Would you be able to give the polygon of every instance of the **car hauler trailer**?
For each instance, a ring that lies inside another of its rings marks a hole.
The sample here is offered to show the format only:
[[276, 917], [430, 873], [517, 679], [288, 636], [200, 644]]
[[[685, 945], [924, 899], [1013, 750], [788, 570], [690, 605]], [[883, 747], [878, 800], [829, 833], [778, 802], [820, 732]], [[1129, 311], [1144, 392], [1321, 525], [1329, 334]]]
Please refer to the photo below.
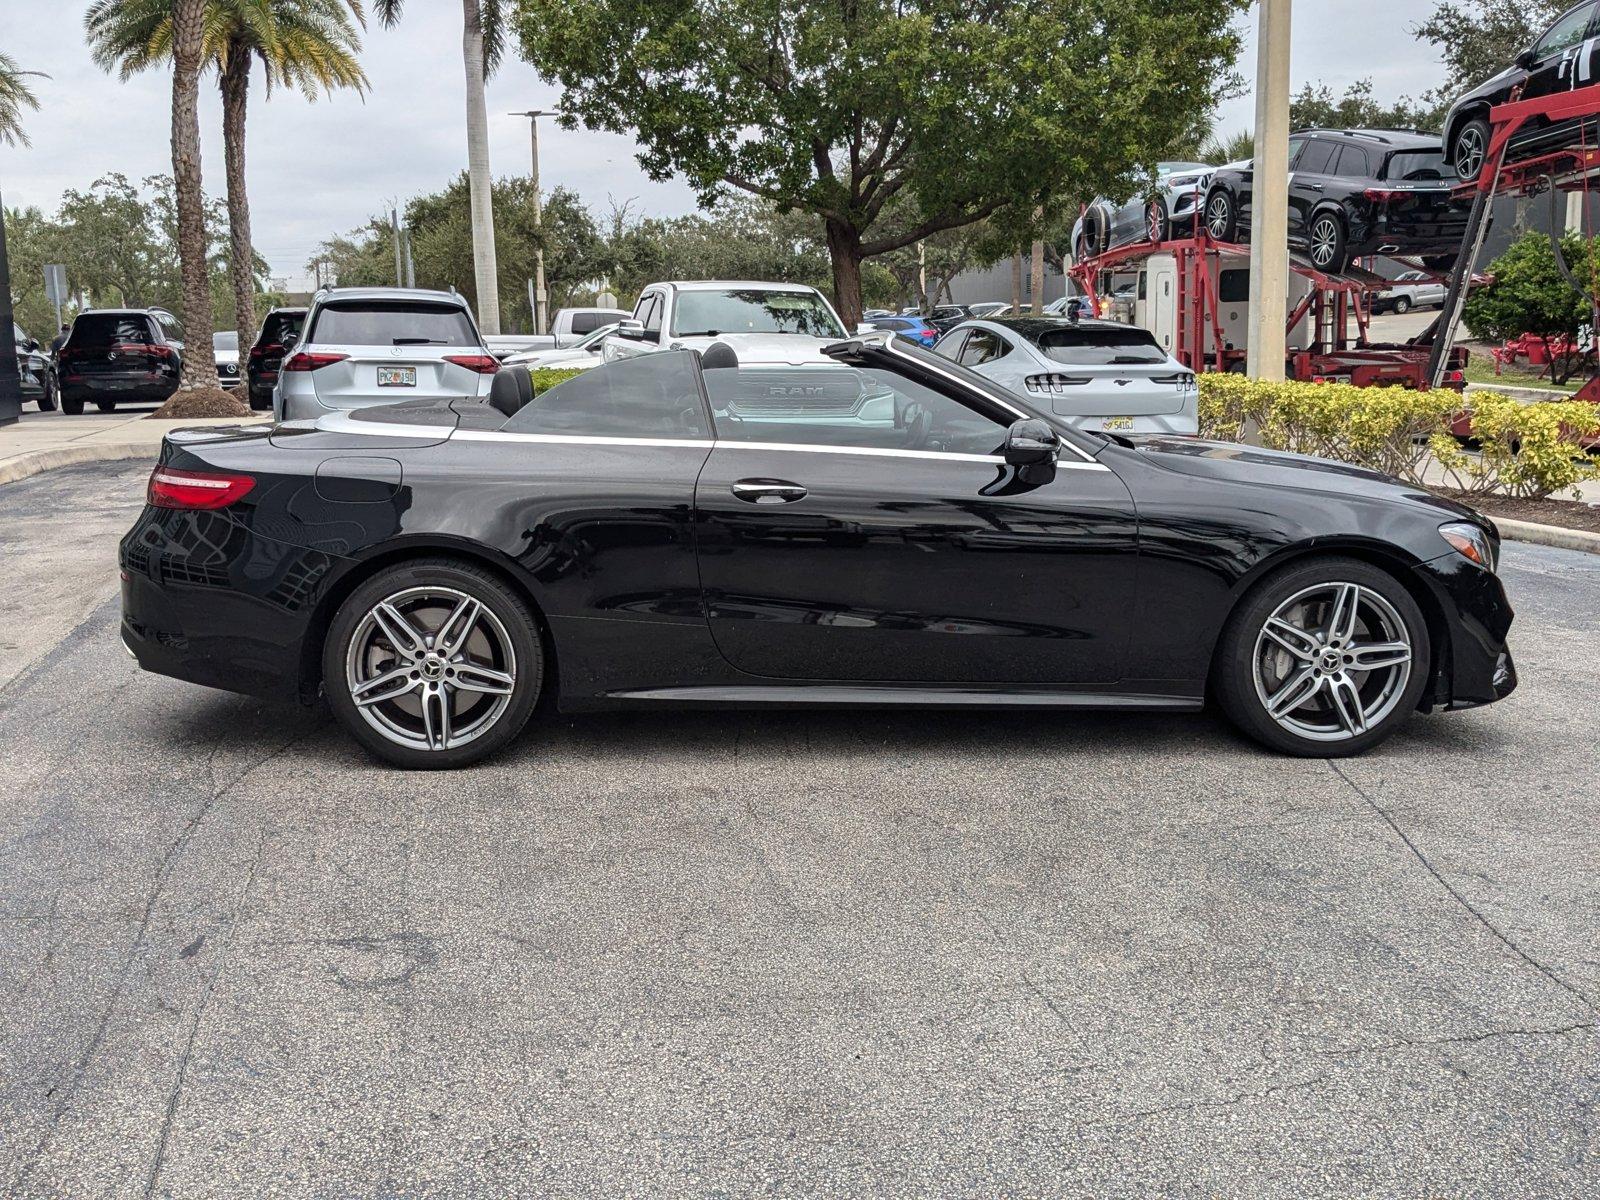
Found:
[[[1134, 317], [1179, 361], [1194, 371], [1243, 372], [1247, 353], [1249, 247], [1216, 240], [1199, 224], [1191, 235], [1166, 241], [1119, 247], [1075, 264], [1069, 273], [1095, 304], [1109, 278], [1131, 275], [1135, 278]], [[1372, 298], [1393, 282], [1363, 266], [1353, 265], [1337, 276], [1319, 270], [1304, 256], [1291, 252], [1286, 375], [1296, 380], [1348, 382], [1359, 386], [1425, 387], [1431, 346], [1421, 339], [1402, 344], [1373, 343], [1369, 335]], [[1451, 347], [1440, 386], [1463, 388], [1467, 351]], [[1414, 259], [1395, 259], [1412, 270], [1428, 271]]]

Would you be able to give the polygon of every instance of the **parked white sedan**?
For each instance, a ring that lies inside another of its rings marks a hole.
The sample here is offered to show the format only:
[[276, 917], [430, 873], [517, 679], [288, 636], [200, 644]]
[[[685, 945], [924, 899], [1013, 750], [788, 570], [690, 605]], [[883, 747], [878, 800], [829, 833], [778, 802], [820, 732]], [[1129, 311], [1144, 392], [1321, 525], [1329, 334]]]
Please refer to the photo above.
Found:
[[1087, 431], [1194, 435], [1198, 434], [1198, 390], [1195, 375], [1166, 353], [1147, 330], [1115, 321], [1031, 317], [1000, 321], [974, 320], [955, 326], [936, 343], [935, 352], [965, 365]]
[[617, 330], [617, 324], [613, 323], [594, 330], [575, 344], [563, 349], [530, 350], [512, 354], [503, 360], [503, 366], [523, 365], [531, 370], [554, 368], [569, 370], [582, 370], [600, 365], [603, 361], [603, 344], [606, 338]]

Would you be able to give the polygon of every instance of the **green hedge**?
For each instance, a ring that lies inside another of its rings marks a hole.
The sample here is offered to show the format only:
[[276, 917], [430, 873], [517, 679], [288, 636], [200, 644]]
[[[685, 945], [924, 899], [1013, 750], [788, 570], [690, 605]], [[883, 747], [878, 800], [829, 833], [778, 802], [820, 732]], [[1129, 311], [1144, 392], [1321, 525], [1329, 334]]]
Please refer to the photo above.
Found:
[[[1469, 401], [1452, 390], [1419, 391], [1397, 387], [1360, 388], [1348, 384], [1256, 381], [1239, 375], [1208, 373], [1199, 376], [1201, 435], [1222, 440], [1238, 440], [1248, 425], [1256, 427], [1258, 440], [1267, 447], [1349, 462], [1422, 485], [1430, 457], [1446, 471], [1448, 483], [1468, 492], [1539, 498], [1600, 478], [1600, 458], [1585, 452], [1585, 445], [1600, 435], [1600, 406], [1571, 401], [1524, 404], [1497, 392], [1475, 392]], [[1472, 413], [1472, 431], [1479, 453], [1468, 453], [1451, 434], [1451, 423], [1465, 409]]]

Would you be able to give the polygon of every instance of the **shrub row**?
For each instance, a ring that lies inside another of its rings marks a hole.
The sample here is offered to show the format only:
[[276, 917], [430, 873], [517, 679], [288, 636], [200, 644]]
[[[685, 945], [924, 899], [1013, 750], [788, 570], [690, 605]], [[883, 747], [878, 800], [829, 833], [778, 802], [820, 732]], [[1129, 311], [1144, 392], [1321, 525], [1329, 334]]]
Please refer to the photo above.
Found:
[[[1600, 477], [1600, 457], [1584, 452], [1600, 435], [1600, 406], [1576, 401], [1523, 403], [1497, 392], [1475, 392], [1468, 401], [1451, 390], [1419, 391], [1401, 388], [1362, 388], [1344, 384], [1254, 381], [1238, 375], [1208, 373], [1200, 376], [1200, 420], [1202, 436], [1237, 441], [1251, 432], [1266, 447], [1339, 460], [1386, 473], [1421, 486], [1443, 484], [1476, 494], [1496, 493], [1521, 498], [1543, 498]], [[1432, 459], [1442, 470], [1444, 478], [1423, 479]], [[1464, 446], [1456, 435], [1470, 433], [1470, 442]], [[1460, 417], [1470, 414], [1470, 426]]]

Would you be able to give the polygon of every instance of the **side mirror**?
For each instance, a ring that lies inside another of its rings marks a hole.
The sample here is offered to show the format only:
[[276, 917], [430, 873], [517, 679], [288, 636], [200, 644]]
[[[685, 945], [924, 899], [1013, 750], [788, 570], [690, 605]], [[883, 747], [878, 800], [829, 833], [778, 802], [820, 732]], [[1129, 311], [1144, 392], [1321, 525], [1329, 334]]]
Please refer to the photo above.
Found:
[[1007, 431], [1003, 456], [1008, 465], [1025, 468], [1055, 463], [1059, 451], [1059, 438], [1053, 429], [1045, 422], [1036, 418], [1024, 418], [1012, 424]]
[[620, 321], [616, 332], [618, 337], [639, 341], [645, 340], [645, 330], [642, 322], [635, 319], [627, 319]]
[[1529, 48], [1520, 52], [1514, 60], [1514, 64], [1517, 68], [1525, 70], [1532, 68], [1538, 60], [1534, 48]]

